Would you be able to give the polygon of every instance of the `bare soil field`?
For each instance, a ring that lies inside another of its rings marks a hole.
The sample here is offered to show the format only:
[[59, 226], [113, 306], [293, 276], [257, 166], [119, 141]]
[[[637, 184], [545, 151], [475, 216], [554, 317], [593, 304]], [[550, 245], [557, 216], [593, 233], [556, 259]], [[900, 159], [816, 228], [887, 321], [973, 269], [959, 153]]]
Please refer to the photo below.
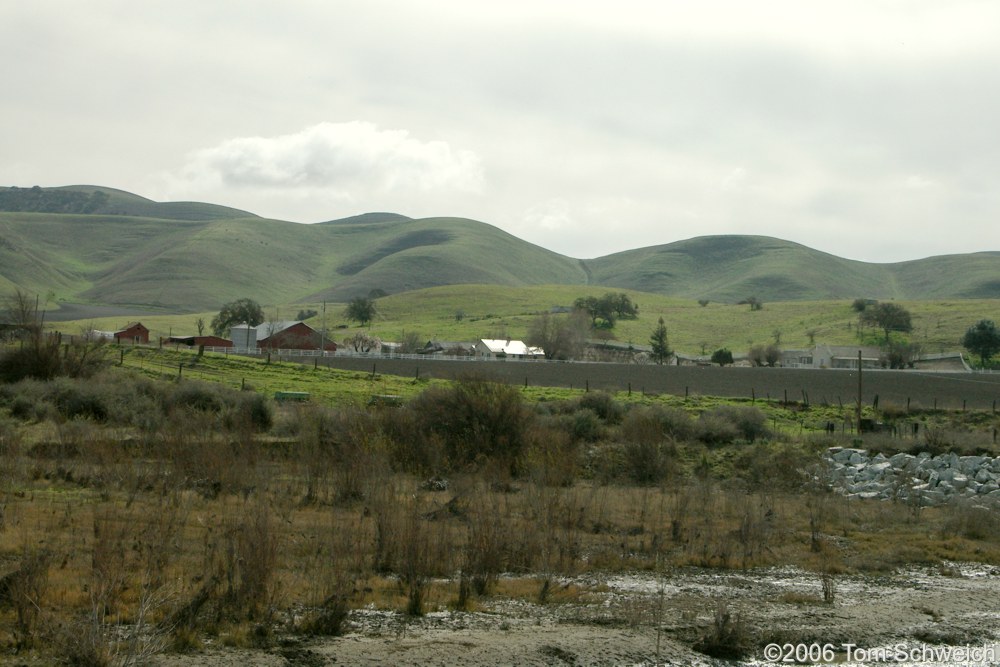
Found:
[[[779, 663], [765, 660], [765, 644], [829, 646], [837, 663], [875, 664], [888, 662], [866, 659], [881, 649], [894, 656], [901, 650], [918, 650], [936, 658], [945, 658], [947, 647], [967, 647], [1000, 657], [1000, 568], [975, 564], [951, 564], [947, 567], [909, 568], [887, 575], [841, 575], [834, 579], [834, 602], [824, 604], [819, 576], [793, 568], [773, 568], [734, 572], [688, 569], [675, 570], [659, 576], [650, 573], [596, 575], [560, 580], [559, 586], [578, 586], [589, 592], [573, 603], [532, 604], [521, 601], [495, 600], [478, 612], [433, 612], [417, 619], [390, 612], [360, 609], [350, 614], [350, 632], [343, 637], [313, 641], [290, 637], [271, 648], [255, 650], [213, 649], [198, 654], [163, 657], [156, 664], [162, 667], [185, 667], [255, 665], [640, 665], [759, 665]], [[714, 660], [690, 647], [713, 629], [718, 601], [725, 601], [731, 614], [738, 615], [753, 646], [752, 657], [736, 661]], [[955, 659], [929, 659], [920, 664], [955, 664]], [[996, 664], [993, 660], [971, 661], [963, 664]]]

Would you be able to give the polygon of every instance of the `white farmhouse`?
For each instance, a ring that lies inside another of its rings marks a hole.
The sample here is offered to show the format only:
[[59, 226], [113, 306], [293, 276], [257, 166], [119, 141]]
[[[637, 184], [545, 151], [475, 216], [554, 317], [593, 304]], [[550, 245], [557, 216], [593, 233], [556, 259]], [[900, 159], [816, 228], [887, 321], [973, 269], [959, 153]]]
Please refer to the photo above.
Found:
[[544, 349], [537, 347], [530, 347], [520, 340], [500, 339], [480, 339], [475, 346], [475, 357], [486, 359], [501, 359], [505, 358], [526, 359], [544, 358]]

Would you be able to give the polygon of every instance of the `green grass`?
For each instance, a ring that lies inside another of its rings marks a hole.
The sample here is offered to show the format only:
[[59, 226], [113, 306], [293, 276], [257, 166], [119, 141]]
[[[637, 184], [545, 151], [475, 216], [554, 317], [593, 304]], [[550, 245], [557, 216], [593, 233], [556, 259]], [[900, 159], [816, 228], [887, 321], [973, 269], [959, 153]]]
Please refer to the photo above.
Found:
[[[166, 380], [187, 379], [218, 383], [228, 387], [257, 391], [269, 397], [280, 391], [308, 392], [312, 402], [334, 406], [364, 406], [373, 395], [398, 395], [405, 399], [412, 398], [432, 386], [449, 384], [446, 380], [407, 377], [327, 368], [305, 359], [301, 362], [283, 362], [273, 358], [206, 353], [200, 357], [195, 351], [124, 347], [112, 352], [110, 360], [121, 363], [115, 367], [138, 372], [155, 379]], [[844, 410], [836, 406], [813, 405], [804, 411], [798, 408], [791, 410], [778, 401], [756, 400], [695, 395], [688, 397], [665, 394], [651, 396], [636, 392], [619, 391], [611, 394], [616, 401], [630, 405], [661, 405], [683, 409], [694, 415], [724, 405], [755, 406], [765, 414], [770, 429], [797, 436], [807, 431], [819, 431], [827, 421], [839, 422], [844, 416]], [[531, 386], [518, 389], [527, 403], [541, 404], [578, 399], [586, 393], [583, 389], [539, 386]]]
[[[814, 342], [835, 345], [857, 345], [857, 316], [848, 300], [765, 303], [763, 310], [753, 312], [745, 305], [710, 303], [703, 308], [695, 301], [627, 290], [641, 310], [637, 320], [620, 320], [610, 334], [617, 340], [645, 346], [661, 315], [667, 324], [670, 344], [675, 351], [692, 355], [726, 346], [735, 353], [744, 353], [754, 344], [772, 342], [779, 331], [782, 349], [802, 349], [810, 347], [808, 332], [814, 332]], [[570, 306], [577, 297], [604, 294], [606, 287], [556, 285], [509, 288], [479, 285], [462, 285], [423, 289], [377, 299], [378, 315], [368, 331], [388, 341], [400, 341], [406, 332], [416, 332], [423, 340], [470, 341], [490, 337], [525, 338], [533, 319], [556, 306]], [[912, 314], [914, 330], [909, 338], [930, 353], [961, 350], [960, 339], [968, 328], [983, 318], [1000, 321], [1000, 299], [954, 299], [927, 301], [900, 301]], [[143, 317], [141, 322], [151, 329], [151, 338], [197, 334], [196, 322], [200, 316], [207, 325], [216, 313], [209, 311], [192, 314]], [[326, 324], [330, 337], [338, 342], [362, 329], [344, 318], [345, 303], [326, 303]], [[266, 308], [268, 318], [291, 319], [302, 309], [311, 308], [321, 313], [307, 322], [316, 329], [323, 329], [323, 303], [310, 301]], [[111, 331], [124, 325], [130, 318], [116, 317], [54, 324], [58, 330], [73, 334], [88, 326]], [[869, 331], [867, 342], [874, 342], [873, 333]]]
[[[129, 306], [147, 311], [170, 313], [212, 310], [231, 300], [249, 296], [263, 304], [292, 304], [302, 302], [343, 302], [378, 289], [392, 295], [442, 285], [490, 285], [501, 299], [517, 288], [555, 284], [626, 290], [691, 300], [706, 299], [729, 304], [753, 295], [767, 303], [808, 300], [1000, 298], [1000, 253], [988, 252], [891, 264], [871, 264], [843, 259], [790, 242], [758, 236], [713, 236], [624, 252], [583, 262], [530, 244], [488, 224], [467, 219], [440, 217], [415, 220], [382, 214], [311, 226], [266, 219], [235, 209], [191, 202], [159, 203], [116, 190], [86, 186], [72, 186], [87, 191], [102, 189], [111, 197], [105, 211], [91, 215], [0, 212], [0, 288], [17, 287], [40, 295], [54, 294], [54, 302]], [[480, 310], [477, 304], [464, 304], [466, 311]]]
[[364, 405], [373, 394], [389, 394], [409, 398], [421, 392], [436, 381], [367, 373], [344, 371], [299, 363], [267, 361], [267, 357], [257, 358], [209, 353], [199, 357], [194, 351], [127, 347], [121, 349], [116, 360], [122, 363], [121, 368], [130, 369], [157, 379], [177, 379], [201, 380], [221, 384], [228, 387], [250, 389], [272, 397], [279, 391], [308, 392], [312, 401], [322, 404], [339, 406]]
[[878, 299], [993, 298], [1000, 296], [1000, 253], [992, 252], [937, 257], [893, 264], [877, 264], [844, 259], [794, 243], [769, 237], [728, 235], [701, 237], [664, 245], [627, 251], [588, 261], [593, 282], [691, 298], [733, 302], [755, 296], [766, 301], [850, 299], [861, 297]]

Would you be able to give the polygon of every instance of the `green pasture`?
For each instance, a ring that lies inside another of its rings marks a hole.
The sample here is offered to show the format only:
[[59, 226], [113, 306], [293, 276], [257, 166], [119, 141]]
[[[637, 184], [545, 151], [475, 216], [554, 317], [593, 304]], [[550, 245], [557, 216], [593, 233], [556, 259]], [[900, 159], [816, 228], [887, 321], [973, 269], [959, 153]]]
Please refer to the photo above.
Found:
[[[810, 347], [810, 333], [817, 344], [858, 345], [858, 316], [848, 301], [805, 301], [765, 303], [763, 310], [751, 311], [747, 305], [712, 303], [702, 307], [697, 301], [634, 291], [581, 286], [498, 287], [493, 285], [463, 285], [423, 289], [377, 299], [378, 316], [366, 331], [387, 341], [400, 341], [405, 334], [416, 332], [422, 340], [473, 341], [482, 338], [525, 338], [533, 320], [543, 313], [571, 305], [577, 297], [623, 290], [639, 305], [639, 318], [619, 321], [612, 330], [596, 332], [617, 341], [646, 346], [659, 317], [665, 318], [670, 344], [675, 351], [691, 355], [726, 347], [736, 353], [745, 353], [752, 345], [773, 342], [777, 336], [783, 349], [804, 349]], [[982, 318], [1000, 321], [1000, 299], [948, 300], [898, 302], [912, 313], [913, 331], [908, 337], [930, 353], [961, 350], [960, 340], [967, 329]], [[316, 330], [326, 328], [331, 339], [340, 342], [363, 329], [345, 319], [343, 303], [325, 303], [316, 301], [264, 307], [269, 320], [293, 319], [300, 309], [315, 309], [319, 314], [307, 321]], [[196, 335], [199, 316], [208, 325], [216, 312], [142, 317], [142, 321], [151, 331], [151, 341], [171, 335]], [[90, 328], [113, 330], [124, 326], [130, 318], [117, 317], [53, 323], [52, 328], [72, 335]], [[877, 344], [882, 334], [866, 327], [863, 342]]]
[[[281, 361], [276, 357], [251, 357], [213, 353], [198, 355], [196, 351], [133, 347], [113, 348], [109, 358], [116, 363], [115, 368], [139, 373], [158, 380], [171, 381], [195, 380], [218, 383], [228, 387], [256, 391], [273, 398], [277, 392], [308, 392], [311, 402], [329, 406], [364, 406], [375, 395], [397, 395], [407, 401], [432, 386], [448, 384], [448, 381], [421, 377], [402, 377], [380, 373], [348, 371], [323, 367], [322, 360]], [[616, 401], [631, 405], [660, 405], [682, 409], [696, 415], [716, 407], [732, 405], [752, 405], [764, 412], [772, 429], [792, 436], [819, 432], [827, 421], [841, 423], [844, 418], [853, 414], [853, 405], [844, 407], [829, 405], [794, 406], [790, 409], [777, 400], [755, 400], [693, 395], [688, 397], [668, 394], [646, 395], [640, 392], [619, 391], [611, 394]], [[518, 388], [526, 402], [539, 406], [578, 399], [585, 395], [586, 390], [532, 385]], [[866, 406], [866, 415], [872, 411]]]

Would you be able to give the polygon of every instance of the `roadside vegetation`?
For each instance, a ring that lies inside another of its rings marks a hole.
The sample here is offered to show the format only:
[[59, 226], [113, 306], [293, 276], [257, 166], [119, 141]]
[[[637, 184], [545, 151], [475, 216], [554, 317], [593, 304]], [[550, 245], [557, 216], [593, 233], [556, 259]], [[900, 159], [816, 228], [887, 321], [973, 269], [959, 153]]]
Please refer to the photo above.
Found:
[[[954, 560], [1000, 563], [1000, 524], [967, 504], [923, 508], [895, 502], [847, 500], [828, 490], [819, 457], [829, 446], [860, 446], [885, 453], [933, 450], [997, 455], [992, 412], [915, 411], [904, 415], [924, 423], [919, 438], [825, 430], [824, 424], [846, 420], [843, 408], [771, 401], [734, 401], [708, 397], [648, 396], [512, 386], [476, 376], [452, 382], [348, 372], [219, 355], [91, 345], [84, 371], [10, 377], [0, 388], [0, 644], [20, 661], [29, 655], [49, 664], [138, 665], [152, 652], [197, 650], [205, 645], [270, 646], [285, 636], [334, 636], [348, 631], [355, 610], [372, 605], [407, 617], [441, 609], [482, 610], [509, 596], [551, 605], [586, 597], [586, 590], [563, 590], [557, 583], [563, 575], [688, 567], [723, 568], [793, 565], [815, 572], [832, 600], [839, 573], [886, 572], [907, 564], [941, 565]], [[755, 640], [736, 633], [720, 604], [716, 635], [705, 651], [747, 650]], [[275, 402], [276, 391], [308, 391], [306, 402]], [[899, 407], [882, 406], [882, 419], [904, 416]], [[368, 405], [374, 395], [400, 398]], [[2, 357], [25, 353], [15, 344]], [[80, 356], [66, 343], [65, 358]]]

